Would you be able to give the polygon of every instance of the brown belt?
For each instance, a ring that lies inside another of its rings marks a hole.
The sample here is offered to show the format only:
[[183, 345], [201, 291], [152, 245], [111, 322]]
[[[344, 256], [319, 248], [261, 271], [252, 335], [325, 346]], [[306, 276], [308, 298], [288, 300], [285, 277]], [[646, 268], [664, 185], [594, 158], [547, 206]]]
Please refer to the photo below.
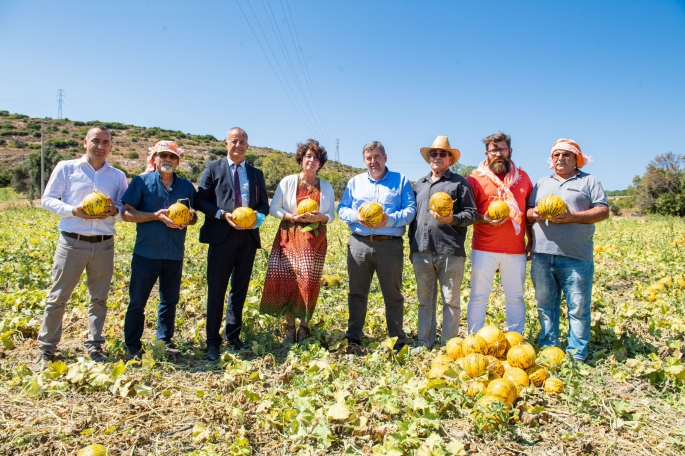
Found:
[[110, 235], [100, 235], [88, 236], [75, 233], [65, 232], [61, 232], [62, 235], [66, 237], [92, 243], [98, 243], [110, 239], [114, 236]]
[[383, 235], [370, 235], [366, 236], [358, 234], [353, 234], [358, 237], [367, 239], [373, 242], [386, 241], [388, 240], [399, 239], [401, 238], [401, 236]]

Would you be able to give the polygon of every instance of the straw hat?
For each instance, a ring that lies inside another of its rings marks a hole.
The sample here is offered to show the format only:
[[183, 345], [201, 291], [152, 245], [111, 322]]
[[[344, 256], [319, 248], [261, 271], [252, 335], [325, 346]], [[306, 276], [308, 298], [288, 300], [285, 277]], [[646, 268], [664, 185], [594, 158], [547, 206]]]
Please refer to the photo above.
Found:
[[453, 159], [452, 165], [454, 164], [459, 160], [460, 156], [460, 151], [457, 149], [452, 149], [447, 136], [438, 136], [430, 147], [423, 147], [419, 150], [424, 159], [429, 163], [429, 157], [430, 151], [435, 149], [439, 150], [443, 150], [448, 152], [452, 155]]

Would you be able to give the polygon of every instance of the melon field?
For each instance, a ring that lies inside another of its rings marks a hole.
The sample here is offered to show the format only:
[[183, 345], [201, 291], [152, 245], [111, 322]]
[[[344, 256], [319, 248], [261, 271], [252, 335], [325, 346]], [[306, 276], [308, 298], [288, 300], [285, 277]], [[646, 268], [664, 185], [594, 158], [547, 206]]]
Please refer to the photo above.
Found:
[[[590, 355], [587, 365], [576, 365], [565, 359], [556, 375], [565, 385], [563, 394], [545, 394], [540, 386], [524, 390], [509, 413], [474, 413], [479, 395], [467, 396], [455, 362], [443, 375], [427, 378], [439, 348], [413, 355], [404, 350], [396, 353], [386, 335], [383, 301], [376, 281], [372, 286], [363, 347], [348, 347], [343, 338], [347, 320], [346, 226], [337, 220], [328, 231], [328, 253], [324, 274], [341, 278], [321, 290], [310, 339], [288, 350], [279, 344], [285, 332], [284, 322], [258, 312], [268, 256], [278, 223], [269, 216], [261, 232], [264, 249], [258, 251], [244, 315], [244, 337], [248, 347], [240, 353], [224, 348], [219, 363], [205, 361], [206, 246], [197, 242], [200, 223], [189, 228], [181, 296], [177, 314], [175, 341], [184, 357], [173, 362], [164, 358], [164, 347], [154, 342], [157, 303], [154, 293], [148, 303], [143, 360], [126, 362], [123, 333], [135, 224], [117, 223], [115, 268], [105, 329], [109, 362], [97, 365], [84, 356], [88, 294], [84, 281], [76, 288], [65, 315], [60, 358], [39, 374], [31, 371], [38, 348], [36, 340], [49, 287], [52, 258], [58, 235], [58, 217], [36, 207], [0, 210], [0, 454], [43, 455], [73, 454], [90, 444], [101, 444], [113, 455], [191, 454], [196, 455], [446, 455], [455, 454], [610, 455], [685, 454], [685, 367], [683, 363], [685, 323], [685, 223], [676, 217], [639, 220], [613, 219], [598, 223], [595, 239], [596, 276], [593, 297]], [[412, 343], [417, 329], [416, 285], [411, 265], [406, 257], [402, 287], [406, 298], [405, 327]], [[530, 279], [526, 283], [527, 321], [524, 337], [535, 347], [539, 328]], [[488, 309], [487, 322], [506, 330], [503, 295], [498, 279]], [[470, 271], [468, 262], [462, 289], [462, 334], [464, 338]], [[568, 328], [562, 317], [562, 334]]]

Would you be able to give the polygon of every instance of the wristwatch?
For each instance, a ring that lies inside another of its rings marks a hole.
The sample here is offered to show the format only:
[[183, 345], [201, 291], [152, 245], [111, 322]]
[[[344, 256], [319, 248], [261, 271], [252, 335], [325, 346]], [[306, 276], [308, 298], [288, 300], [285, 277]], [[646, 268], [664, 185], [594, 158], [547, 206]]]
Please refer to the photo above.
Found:
[[221, 210], [220, 215], [220, 219], [225, 219], [225, 215], [227, 212], [223, 210]]

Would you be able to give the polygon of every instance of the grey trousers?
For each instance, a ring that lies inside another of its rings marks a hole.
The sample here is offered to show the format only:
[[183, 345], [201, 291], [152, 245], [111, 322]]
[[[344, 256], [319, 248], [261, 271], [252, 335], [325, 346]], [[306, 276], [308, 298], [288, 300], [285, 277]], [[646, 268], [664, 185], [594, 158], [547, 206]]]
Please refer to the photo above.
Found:
[[348, 249], [347, 260], [349, 280], [348, 308], [349, 312], [348, 325], [346, 336], [353, 339], [361, 339], [366, 316], [370, 287], [374, 271], [377, 275], [384, 299], [387, 329], [390, 337], [398, 337], [397, 343], [405, 343], [405, 333], [403, 329], [404, 298], [401, 291], [403, 264], [403, 238], [373, 242], [366, 238], [352, 235], [348, 241]]
[[419, 345], [430, 347], [436, 342], [437, 334], [436, 314], [438, 294], [438, 282], [440, 285], [440, 291], [443, 311], [441, 344], [444, 346], [448, 340], [458, 335], [461, 315], [460, 298], [460, 291], [464, 273], [465, 257], [428, 252], [413, 252], [413, 263], [417, 283], [418, 313], [418, 335]]
[[54, 352], [61, 338], [63, 317], [67, 303], [85, 268], [90, 301], [88, 308], [88, 336], [85, 344], [87, 349], [98, 348], [104, 341], [102, 333], [107, 310], [107, 299], [113, 271], [114, 249], [114, 238], [97, 243], [93, 243], [60, 236], [53, 260], [52, 276], [53, 286], [49, 293], [39, 334], [37, 339], [43, 351]]

